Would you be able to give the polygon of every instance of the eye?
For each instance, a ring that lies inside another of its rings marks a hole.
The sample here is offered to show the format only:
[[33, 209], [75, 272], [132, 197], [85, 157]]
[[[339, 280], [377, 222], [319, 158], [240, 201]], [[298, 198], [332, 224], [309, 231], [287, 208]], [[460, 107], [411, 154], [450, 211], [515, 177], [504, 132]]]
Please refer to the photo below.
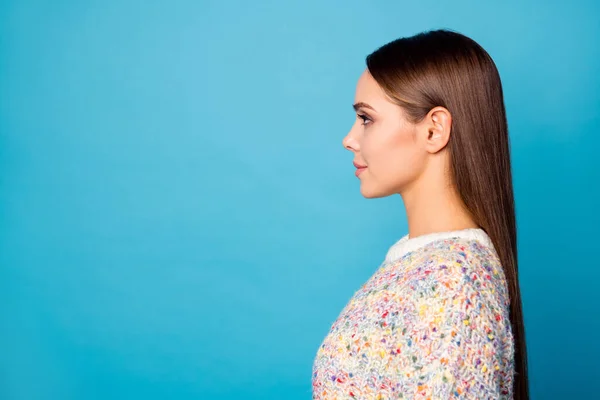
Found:
[[372, 121], [367, 115], [363, 114], [357, 114], [357, 117], [363, 120], [362, 126], [363, 125], [367, 125], [371, 123]]

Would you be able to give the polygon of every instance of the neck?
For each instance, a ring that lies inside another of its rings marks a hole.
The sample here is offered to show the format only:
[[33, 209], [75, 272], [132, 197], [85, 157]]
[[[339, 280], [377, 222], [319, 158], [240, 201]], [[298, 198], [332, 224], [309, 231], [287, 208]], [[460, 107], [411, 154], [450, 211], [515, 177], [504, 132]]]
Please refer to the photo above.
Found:
[[429, 184], [419, 184], [419, 181], [411, 188], [404, 193], [401, 193], [405, 207], [409, 229], [409, 235], [411, 238], [427, 234], [438, 232], [442, 232], [474, 228], [479, 228], [465, 206], [454, 186], [449, 187], [446, 182], [433, 180], [421, 179]]

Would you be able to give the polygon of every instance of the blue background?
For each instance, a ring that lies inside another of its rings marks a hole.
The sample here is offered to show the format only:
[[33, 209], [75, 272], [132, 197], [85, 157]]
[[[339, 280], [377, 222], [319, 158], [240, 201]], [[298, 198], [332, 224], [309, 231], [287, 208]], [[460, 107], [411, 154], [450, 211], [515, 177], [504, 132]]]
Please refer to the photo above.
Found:
[[591, 1], [567, 2], [385, 1], [23, 1], [2, 1], [0, 12], [0, 399], [309, 399], [312, 361], [323, 338], [350, 296], [376, 270], [389, 246], [408, 231], [400, 196], [368, 201], [361, 197], [350, 154], [340, 144], [355, 118], [351, 106], [366, 54], [390, 40], [434, 28], [452, 28], [473, 37], [492, 54], [503, 80], [512, 144], [523, 296], [529, 349], [531, 386], [534, 399], [588, 398], [596, 396], [600, 353], [597, 284], [600, 275], [598, 246], [600, 85], [600, 3]]

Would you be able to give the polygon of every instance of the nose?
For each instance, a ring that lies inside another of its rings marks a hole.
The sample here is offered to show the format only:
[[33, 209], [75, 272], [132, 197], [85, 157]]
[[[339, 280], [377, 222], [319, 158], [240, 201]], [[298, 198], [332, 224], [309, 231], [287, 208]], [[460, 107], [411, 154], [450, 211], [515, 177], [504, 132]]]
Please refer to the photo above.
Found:
[[358, 142], [354, 136], [353, 134], [353, 130], [350, 130], [347, 135], [343, 138], [342, 144], [344, 148], [350, 151], [356, 152], [359, 151], [360, 147]]

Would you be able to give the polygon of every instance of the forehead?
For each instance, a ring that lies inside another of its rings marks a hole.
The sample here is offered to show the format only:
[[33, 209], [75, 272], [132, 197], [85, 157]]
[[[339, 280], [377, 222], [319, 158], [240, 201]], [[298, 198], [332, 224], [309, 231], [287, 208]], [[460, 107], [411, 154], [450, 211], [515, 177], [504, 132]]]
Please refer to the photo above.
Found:
[[393, 104], [388, 99], [385, 93], [378, 84], [367, 69], [366, 69], [359, 78], [357, 83], [355, 95], [355, 102], [366, 102], [374, 107], [377, 105], [384, 106], [386, 105], [381, 103], [388, 103], [388, 105]]

